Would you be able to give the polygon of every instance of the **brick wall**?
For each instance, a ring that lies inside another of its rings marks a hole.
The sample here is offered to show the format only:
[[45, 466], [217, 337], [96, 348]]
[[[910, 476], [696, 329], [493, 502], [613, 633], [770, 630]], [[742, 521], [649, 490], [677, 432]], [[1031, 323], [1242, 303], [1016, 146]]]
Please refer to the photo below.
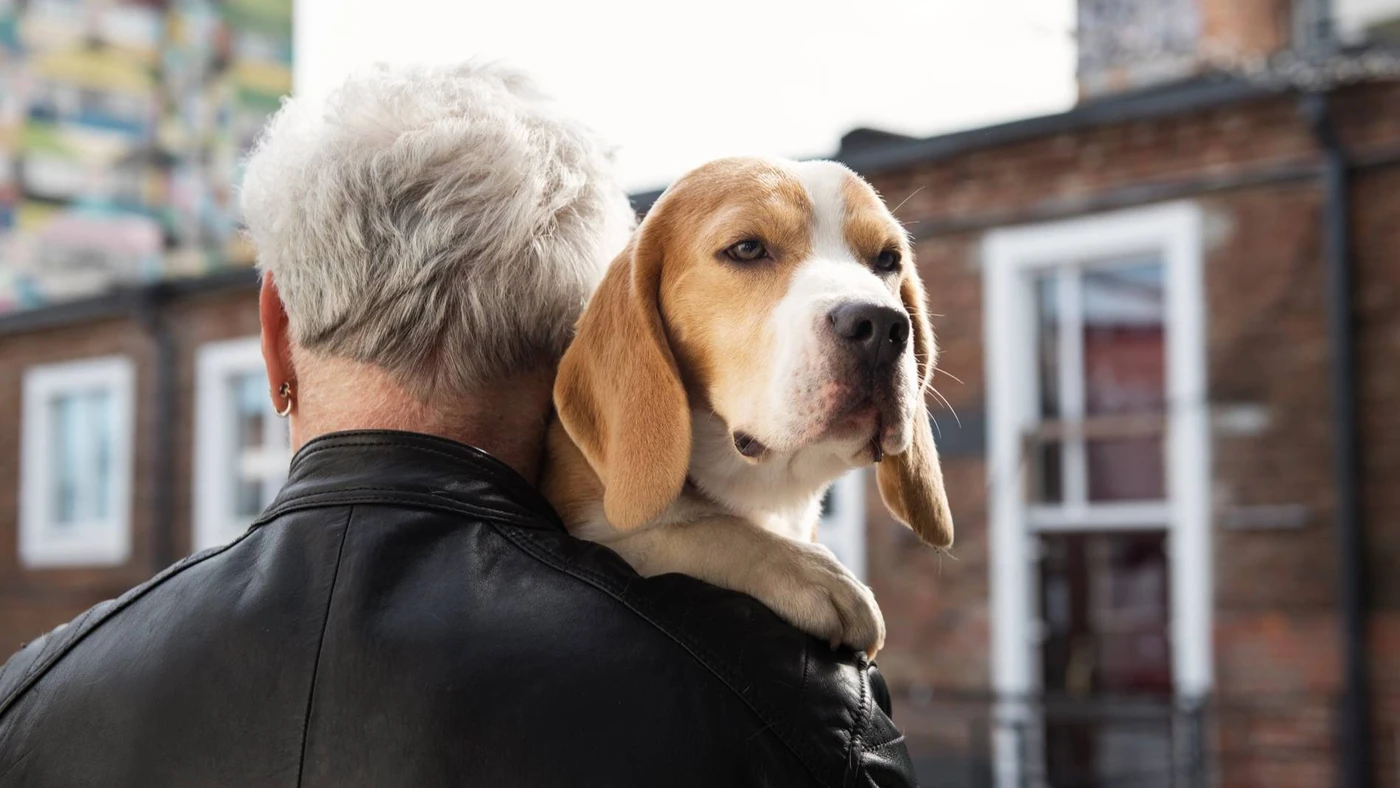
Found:
[[[70, 619], [97, 602], [116, 596], [162, 569], [152, 529], [155, 485], [153, 439], [157, 419], [172, 421], [175, 438], [175, 466], [181, 473], [173, 483], [174, 547], [178, 557], [191, 551], [192, 504], [189, 471], [193, 457], [193, 386], [197, 348], [207, 342], [257, 334], [258, 328], [257, 296], [249, 290], [234, 294], [192, 297], [168, 308], [178, 348], [177, 410], [165, 415], [155, 411], [155, 348], [150, 336], [135, 318], [118, 318], [0, 338], [0, 537], [0, 651], [5, 657], [22, 643]], [[122, 353], [132, 359], [136, 369], [131, 559], [123, 565], [108, 567], [33, 569], [22, 566], [18, 554], [18, 506], [22, 384], [25, 370], [32, 366]]]
[[[148, 559], [151, 552], [150, 497], [146, 488], [139, 484], [133, 491], [131, 561], [125, 566], [106, 568], [27, 569], [21, 565], [18, 553], [18, 504], [20, 477], [23, 376], [31, 366], [118, 354], [129, 356], [136, 367], [135, 392], [136, 418], [135, 435], [143, 434], [151, 428], [151, 376], [152, 350], [143, 331], [133, 320], [123, 319], [74, 326], [40, 333], [7, 337], [0, 344], [0, 451], [0, 651], [9, 652], [41, 632], [70, 618], [98, 601], [116, 595], [149, 576], [155, 568]], [[135, 439], [134, 473], [142, 476], [153, 459], [147, 443]]]
[[[1321, 185], [1306, 169], [1316, 161], [1314, 142], [1290, 99], [1279, 97], [1153, 121], [1126, 122], [991, 148], [870, 176], [914, 234], [947, 372], [935, 382], [970, 429], [985, 431], [982, 289], [979, 249], [985, 230], [1006, 224], [1079, 215], [1114, 194], [1126, 208], [1150, 186], [1201, 188], [1196, 198], [1207, 216], [1205, 277], [1213, 484], [1215, 673], [1220, 713], [1211, 745], [1219, 751], [1225, 785], [1326, 786], [1333, 781], [1335, 698], [1341, 679], [1331, 455], [1324, 271], [1321, 256]], [[880, 665], [902, 701], [898, 710], [917, 751], [921, 732], [939, 749], [964, 734], [942, 699], [990, 690], [986, 457], [978, 435], [944, 441], [962, 448], [944, 463], [958, 533], [952, 559], [921, 548], [885, 515], [872, 494], [869, 572], [892, 633]], [[1393, 784], [1400, 703], [1400, 538], [1389, 525], [1400, 512], [1400, 364], [1400, 168], [1376, 167], [1358, 172], [1354, 186], [1365, 489], [1372, 582], [1378, 769]], [[1336, 102], [1343, 138], [1361, 161], [1393, 156], [1400, 140], [1400, 90], [1391, 85], [1350, 89]], [[960, 430], [951, 414], [935, 404], [936, 420], [944, 432]]]

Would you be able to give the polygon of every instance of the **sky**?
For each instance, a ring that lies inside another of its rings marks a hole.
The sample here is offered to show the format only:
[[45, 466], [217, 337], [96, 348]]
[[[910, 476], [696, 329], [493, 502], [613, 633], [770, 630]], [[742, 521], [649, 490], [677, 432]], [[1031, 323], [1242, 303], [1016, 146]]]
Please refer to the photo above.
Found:
[[727, 155], [827, 156], [835, 152], [842, 133], [866, 125], [920, 137], [1066, 109], [1074, 102], [1073, 0], [806, 0], [705, 0], [681, 3], [662, 0], [493, 0], [299, 0], [296, 6], [295, 92], [322, 96], [356, 69], [381, 62], [393, 64], [451, 63], [474, 57], [502, 60], [533, 73], [546, 90], [616, 146], [624, 184], [635, 191], [658, 187], [704, 161]]

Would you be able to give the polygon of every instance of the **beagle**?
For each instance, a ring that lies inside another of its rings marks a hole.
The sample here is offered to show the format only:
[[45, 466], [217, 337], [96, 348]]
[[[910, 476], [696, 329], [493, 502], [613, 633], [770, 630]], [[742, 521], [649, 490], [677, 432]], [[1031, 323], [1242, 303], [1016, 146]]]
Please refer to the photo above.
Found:
[[674, 571], [751, 595], [802, 631], [873, 654], [883, 646], [885, 626], [872, 592], [815, 540], [822, 496], [832, 481], [850, 469], [876, 463], [879, 490], [891, 513], [934, 547], [950, 546], [954, 534], [925, 401], [937, 353], [907, 235], [869, 184], [837, 162], [736, 159], [716, 160], [685, 175], [661, 196], [596, 290], [560, 363], [554, 394], [557, 417], [550, 428], [541, 488], [573, 535], [609, 546], [645, 577]]

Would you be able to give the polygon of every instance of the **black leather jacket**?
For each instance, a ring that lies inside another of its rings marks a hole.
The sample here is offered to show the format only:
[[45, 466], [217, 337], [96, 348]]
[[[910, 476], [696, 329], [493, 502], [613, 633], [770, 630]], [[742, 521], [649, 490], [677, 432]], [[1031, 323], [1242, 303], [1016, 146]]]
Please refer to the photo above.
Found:
[[903, 786], [915, 783], [904, 740], [891, 722], [885, 684], [863, 658], [805, 637], [748, 597], [675, 575], [643, 580], [609, 550], [569, 537], [548, 504], [515, 472], [474, 448], [409, 432], [345, 432], [311, 441], [295, 456], [286, 488], [249, 532], [228, 546], [200, 552], [27, 646], [0, 669], [0, 786], [415, 786], [698, 786]]

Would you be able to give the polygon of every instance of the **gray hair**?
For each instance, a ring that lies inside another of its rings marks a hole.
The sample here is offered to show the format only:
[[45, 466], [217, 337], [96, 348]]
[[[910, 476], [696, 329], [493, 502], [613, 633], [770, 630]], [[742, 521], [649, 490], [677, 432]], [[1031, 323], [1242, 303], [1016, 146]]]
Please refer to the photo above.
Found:
[[247, 163], [241, 198], [242, 213], [263, 270], [272, 273], [288, 316], [292, 340], [307, 351], [350, 358], [384, 368], [420, 397], [480, 390], [497, 380], [556, 362], [571, 338], [577, 318], [613, 255], [621, 250], [636, 219], [612, 171], [611, 156], [588, 129], [558, 112], [525, 75], [493, 65], [469, 64], [450, 68], [376, 69], [348, 80], [320, 106], [302, 99], [289, 99], [271, 121]]

